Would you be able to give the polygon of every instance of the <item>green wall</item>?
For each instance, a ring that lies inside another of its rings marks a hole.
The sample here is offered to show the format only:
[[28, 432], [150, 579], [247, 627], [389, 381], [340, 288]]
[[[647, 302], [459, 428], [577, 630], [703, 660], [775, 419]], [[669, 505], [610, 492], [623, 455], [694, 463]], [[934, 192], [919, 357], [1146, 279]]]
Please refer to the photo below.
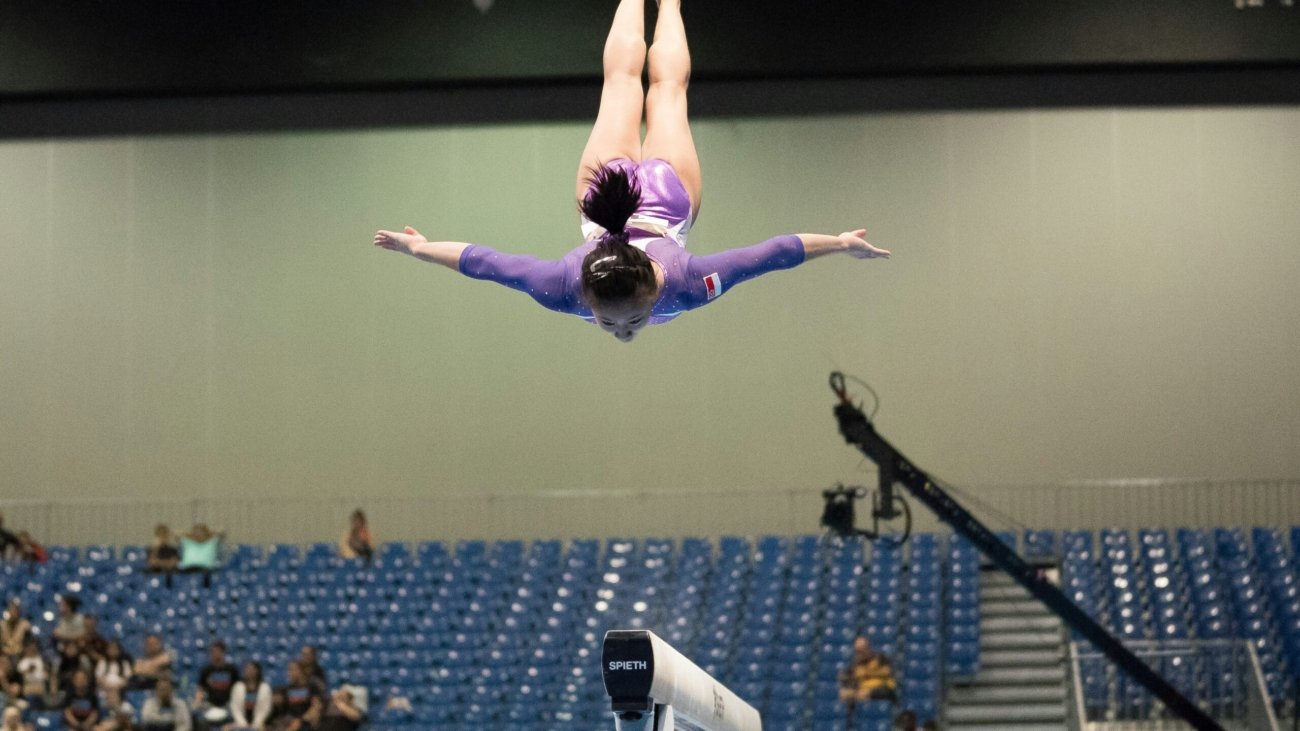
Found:
[[543, 310], [524, 295], [370, 247], [372, 230], [412, 224], [432, 238], [465, 240], [553, 258], [579, 242], [572, 179], [587, 128], [576, 124], [0, 143], [0, 498], [423, 496], [613, 489], [636, 491], [779, 491], [868, 476], [836, 434], [825, 376], [835, 367], [867, 378], [884, 398], [878, 424], [910, 457], [954, 481], [1013, 484], [1116, 477], [1264, 478], [1300, 476], [1300, 108], [892, 114], [790, 119], [712, 119], [694, 125], [705, 174], [704, 211], [690, 238], [692, 251], [711, 252], [784, 233], [864, 227], [896, 256], [885, 263], [835, 257], [762, 278], [625, 346], [578, 320]]

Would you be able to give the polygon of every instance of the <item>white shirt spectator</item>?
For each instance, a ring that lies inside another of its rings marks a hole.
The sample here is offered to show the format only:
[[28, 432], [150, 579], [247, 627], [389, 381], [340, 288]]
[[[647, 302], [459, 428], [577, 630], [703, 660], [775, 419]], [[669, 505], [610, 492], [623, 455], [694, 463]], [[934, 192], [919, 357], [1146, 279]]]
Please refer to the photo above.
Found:
[[263, 730], [272, 709], [272, 690], [269, 684], [262, 681], [256, 691], [255, 698], [250, 704], [246, 684], [242, 680], [233, 685], [229, 708], [234, 726], [253, 728]]
[[167, 727], [172, 728], [176, 731], [191, 731], [192, 723], [189, 706], [181, 698], [173, 696], [172, 700], [169, 706], [165, 708], [161, 707], [159, 700], [155, 694], [149, 697], [143, 704], [140, 717], [141, 725], [152, 728], [157, 727]]
[[94, 671], [96, 681], [99, 687], [105, 690], [114, 688], [121, 689], [126, 685], [132, 675], [132, 663], [125, 658], [119, 658], [115, 660], [110, 660], [106, 658], [100, 658], [96, 664]]
[[23, 677], [23, 689], [24, 695], [45, 695], [48, 691], [48, 684], [50, 673], [50, 666], [42, 656], [24, 656], [17, 662], [17, 670]]

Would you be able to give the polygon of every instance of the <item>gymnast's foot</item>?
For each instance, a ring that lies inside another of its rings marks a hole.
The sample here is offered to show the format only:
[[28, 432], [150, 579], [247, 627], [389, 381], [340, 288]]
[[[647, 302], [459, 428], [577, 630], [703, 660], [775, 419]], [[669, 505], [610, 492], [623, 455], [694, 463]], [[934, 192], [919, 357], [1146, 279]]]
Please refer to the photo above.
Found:
[[419, 244], [427, 242], [426, 238], [413, 228], [408, 226], [402, 233], [382, 230], [376, 232], [373, 242], [375, 246], [410, 255], [413, 253], [413, 248]]

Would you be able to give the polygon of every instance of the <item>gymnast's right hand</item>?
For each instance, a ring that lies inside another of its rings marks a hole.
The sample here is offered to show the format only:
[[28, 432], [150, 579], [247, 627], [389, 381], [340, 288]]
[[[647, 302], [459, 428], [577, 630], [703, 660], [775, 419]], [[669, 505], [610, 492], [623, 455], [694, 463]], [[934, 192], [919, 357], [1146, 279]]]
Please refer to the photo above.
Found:
[[375, 246], [410, 255], [414, 255], [414, 248], [421, 244], [427, 243], [427, 239], [412, 227], [406, 226], [403, 232], [395, 232], [383, 230], [377, 231], [373, 242]]

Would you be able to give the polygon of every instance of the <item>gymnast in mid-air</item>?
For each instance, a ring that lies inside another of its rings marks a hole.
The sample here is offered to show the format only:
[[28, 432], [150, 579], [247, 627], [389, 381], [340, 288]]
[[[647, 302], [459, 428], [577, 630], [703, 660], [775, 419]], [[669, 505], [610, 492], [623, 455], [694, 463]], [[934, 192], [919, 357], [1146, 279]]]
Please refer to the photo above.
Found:
[[[557, 261], [504, 253], [481, 245], [428, 240], [414, 229], [376, 232], [374, 245], [452, 268], [469, 277], [494, 281], [527, 293], [546, 308], [585, 318], [623, 342], [631, 341], [644, 325], [666, 323], [685, 311], [705, 305], [739, 283], [774, 270], [792, 268], [809, 259], [840, 252], [865, 259], [889, 256], [889, 252], [866, 243], [864, 228], [836, 235], [804, 234], [779, 236], [762, 243], [709, 255], [693, 256], [685, 248], [687, 235], [698, 214], [701, 200], [701, 171], [687, 117], [687, 95], [690, 60], [679, 0], [660, 0], [653, 41], [646, 54], [643, 0], [620, 0], [603, 52], [604, 80], [598, 114], [579, 163], [576, 195], [585, 242]], [[643, 91], [642, 74], [648, 56], [650, 89]], [[640, 135], [644, 102], [646, 133], [643, 143]]]

